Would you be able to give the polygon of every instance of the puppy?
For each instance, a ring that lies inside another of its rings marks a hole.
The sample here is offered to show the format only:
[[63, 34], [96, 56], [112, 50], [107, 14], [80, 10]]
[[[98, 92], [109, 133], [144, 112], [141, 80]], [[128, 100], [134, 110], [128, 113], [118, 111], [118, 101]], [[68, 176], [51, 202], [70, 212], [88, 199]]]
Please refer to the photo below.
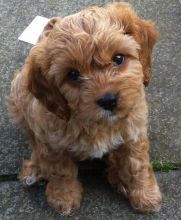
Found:
[[125, 3], [114, 3], [104, 8], [94, 7], [86, 9], [76, 14], [68, 16], [62, 19], [58, 18], [52, 18], [45, 28], [38, 42], [31, 50], [21, 70], [16, 75], [12, 83], [10, 95], [8, 99], [10, 115], [17, 124], [24, 128], [31, 141], [32, 153], [30, 160], [25, 160], [20, 175], [20, 180], [28, 186], [43, 178], [47, 180], [46, 194], [49, 204], [61, 213], [69, 213], [80, 206], [83, 191], [82, 186], [77, 177], [79, 171], [75, 162], [89, 158], [102, 158], [104, 155], [108, 165], [107, 173], [109, 182], [127, 195], [134, 209], [143, 212], [159, 211], [161, 196], [150, 162], [148, 153], [149, 145], [147, 134], [148, 119], [148, 111], [145, 99], [144, 85], [148, 85], [151, 75], [151, 61], [152, 49], [156, 42], [158, 35], [153, 23], [139, 18], [130, 5]]

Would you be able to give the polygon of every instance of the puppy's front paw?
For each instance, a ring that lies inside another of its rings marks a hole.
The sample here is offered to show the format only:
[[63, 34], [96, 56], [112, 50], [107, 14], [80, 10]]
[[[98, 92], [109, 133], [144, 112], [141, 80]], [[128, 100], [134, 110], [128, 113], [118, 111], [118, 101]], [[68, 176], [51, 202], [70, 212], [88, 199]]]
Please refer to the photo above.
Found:
[[135, 210], [136, 210], [143, 213], [152, 212], [157, 212], [160, 210], [161, 206], [161, 199], [162, 199], [160, 191], [156, 188], [157, 189], [151, 189], [137, 190], [133, 190], [129, 195], [131, 203], [131, 204]]
[[81, 185], [79, 181], [78, 180], [68, 181], [69, 182], [65, 181], [61, 182], [61, 180], [53, 180], [48, 183], [46, 190], [47, 199], [49, 204], [59, 212], [63, 214], [70, 214], [71, 212], [72, 211], [80, 207], [80, 204], [82, 196], [82, 192], [83, 190]]

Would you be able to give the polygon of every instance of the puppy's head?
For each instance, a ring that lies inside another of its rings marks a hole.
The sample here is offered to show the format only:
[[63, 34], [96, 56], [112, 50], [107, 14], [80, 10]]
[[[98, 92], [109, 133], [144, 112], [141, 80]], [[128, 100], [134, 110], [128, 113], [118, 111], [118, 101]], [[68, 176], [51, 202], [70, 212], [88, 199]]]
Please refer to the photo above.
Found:
[[38, 44], [31, 50], [29, 58], [28, 84], [28, 88], [39, 101], [50, 111], [65, 119], [71, 117], [75, 117], [84, 122], [89, 121], [96, 121], [107, 120], [111, 118], [121, 118], [126, 117], [134, 106], [143, 100], [144, 95], [143, 88], [143, 84], [148, 85], [151, 75], [151, 54], [158, 35], [153, 24], [151, 22], [140, 19], [129, 5], [125, 3], [116, 3], [104, 8], [92, 8], [84, 10], [79, 13], [61, 19], [57, 18], [52, 19], [46, 27], [42, 35]]

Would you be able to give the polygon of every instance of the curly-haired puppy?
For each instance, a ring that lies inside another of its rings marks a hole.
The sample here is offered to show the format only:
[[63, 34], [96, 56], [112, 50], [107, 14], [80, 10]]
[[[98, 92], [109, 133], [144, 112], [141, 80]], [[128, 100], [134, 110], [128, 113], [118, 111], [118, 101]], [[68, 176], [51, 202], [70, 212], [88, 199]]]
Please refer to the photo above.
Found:
[[80, 206], [83, 191], [82, 186], [77, 178], [78, 172], [76, 161], [91, 158], [102, 158], [105, 154], [108, 166], [107, 174], [109, 182], [127, 195], [134, 209], [144, 212], [156, 211], [160, 209], [161, 195], [150, 162], [148, 153], [149, 145], [147, 134], [148, 119], [148, 111], [145, 99], [144, 85], [148, 85], [151, 75], [151, 53], [158, 36], [153, 23], [139, 18], [130, 5], [123, 3], [114, 3], [104, 8], [94, 7], [86, 9], [76, 14], [61, 18], [52, 18], [45, 28], [38, 42], [31, 50], [22, 68], [16, 75], [12, 83], [10, 95], [8, 99], [11, 116], [17, 124], [21, 125], [30, 137], [32, 149], [31, 159], [24, 161], [20, 177], [23, 182], [29, 185], [43, 178], [47, 180], [46, 194], [49, 203], [60, 212], [67, 213]]

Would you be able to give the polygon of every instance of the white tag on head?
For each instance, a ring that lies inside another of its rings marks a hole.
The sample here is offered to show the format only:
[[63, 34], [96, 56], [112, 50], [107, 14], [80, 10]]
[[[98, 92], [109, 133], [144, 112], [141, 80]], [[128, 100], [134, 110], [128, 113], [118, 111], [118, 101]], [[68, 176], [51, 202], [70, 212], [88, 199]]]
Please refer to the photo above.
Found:
[[33, 44], [35, 45], [37, 42], [39, 38], [39, 37], [43, 30], [46, 24], [48, 23], [49, 19], [44, 17], [38, 16], [36, 16], [32, 22], [30, 24], [23, 32], [19, 37], [18, 40], [20, 40], [28, 43]]

